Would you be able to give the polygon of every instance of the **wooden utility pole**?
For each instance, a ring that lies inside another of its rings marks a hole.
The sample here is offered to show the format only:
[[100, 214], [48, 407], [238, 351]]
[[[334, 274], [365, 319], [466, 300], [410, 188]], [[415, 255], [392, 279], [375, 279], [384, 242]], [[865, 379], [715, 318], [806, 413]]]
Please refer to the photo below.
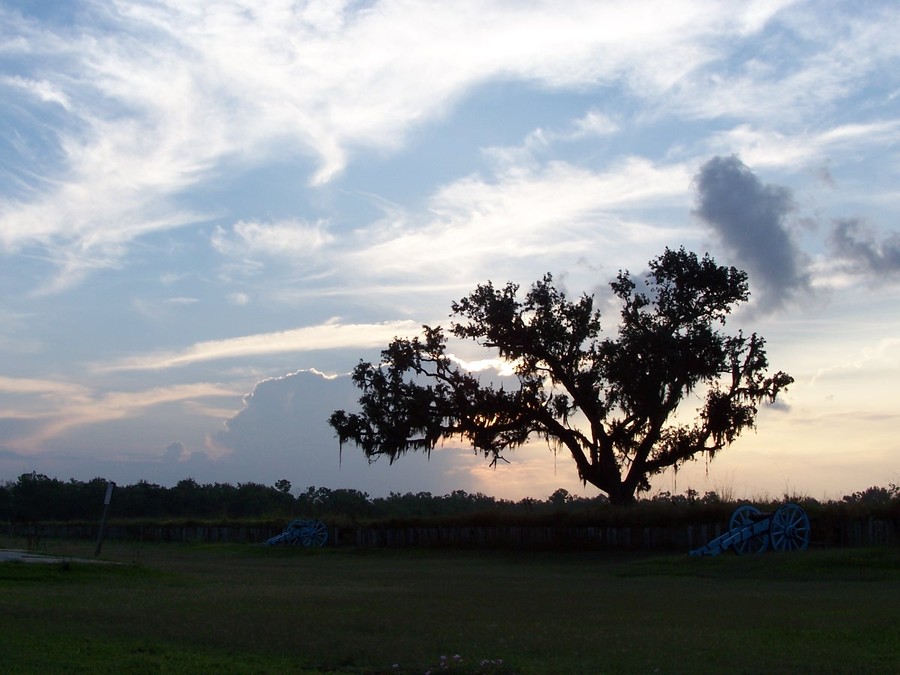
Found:
[[108, 515], [112, 493], [115, 486], [115, 482], [109, 481], [107, 485], [104, 502], [104, 509], [101, 522], [95, 549], [94, 554], [95, 557], [99, 556], [101, 551], [102, 543], [104, 537]]

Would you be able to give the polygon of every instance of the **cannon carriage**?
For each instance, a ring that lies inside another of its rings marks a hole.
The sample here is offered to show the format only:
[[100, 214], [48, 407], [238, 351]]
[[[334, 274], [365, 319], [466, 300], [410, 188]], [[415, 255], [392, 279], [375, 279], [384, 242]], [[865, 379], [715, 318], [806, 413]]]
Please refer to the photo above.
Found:
[[741, 555], [749, 553], [758, 554], [765, 552], [770, 547], [776, 551], [806, 550], [810, 541], [810, 521], [804, 510], [798, 504], [788, 503], [780, 507], [772, 513], [765, 513], [751, 504], [740, 505], [733, 513], [729, 522], [729, 530], [701, 547], [690, 551], [690, 556], [714, 556], [730, 549]]
[[328, 538], [328, 528], [321, 520], [306, 520], [298, 519], [290, 522], [283, 532], [267, 540], [265, 545], [298, 545], [308, 547], [319, 547], [324, 546]]

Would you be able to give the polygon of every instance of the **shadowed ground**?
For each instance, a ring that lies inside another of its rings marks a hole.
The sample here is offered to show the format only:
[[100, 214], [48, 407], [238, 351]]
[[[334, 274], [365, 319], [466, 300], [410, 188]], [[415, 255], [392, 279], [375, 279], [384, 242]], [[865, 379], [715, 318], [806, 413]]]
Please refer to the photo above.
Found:
[[[5, 672], [390, 672], [411, 673], [438, 672], [443, 655], [449, 672], [581, 673], [624, 672], [899, 672], [900, 664], [900, 555], [895, 549], [812, 551], [807, 553], [702, 559], [668, 556], [510, 552], [304, 550], [225, 545], [108, 544], [102, 558], [130, 564], [109, 567], [76, 563], [53, 565], [0, 564], [0, 644]], [[47, 553], [90, 557], [91, 544], [49, 545]]]

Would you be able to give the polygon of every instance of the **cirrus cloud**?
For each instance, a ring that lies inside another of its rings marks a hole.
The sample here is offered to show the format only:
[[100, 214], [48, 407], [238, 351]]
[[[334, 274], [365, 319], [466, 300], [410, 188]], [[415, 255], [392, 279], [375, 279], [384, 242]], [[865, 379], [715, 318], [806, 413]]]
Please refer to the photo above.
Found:
[[301, 352], [327, 349], [358, 348], [369, 348], [384, 345], [395, 336], [417, 333], [420, 325], [412, 321], [403, 320], [372, 324], [342, 324], [335, 322], [295, 329], [226, 339], [200, 342], [180, 351], [163, 351], [132, 357], [127, 357], [111, 363], [95, 365], [97, 370], [105, 372], [135, 370], [160, 370], [179, 367], [199, 362], [292, 352]]
[[[36, 116], [52, 105], [63, 109], [40, 153], [18, 154], [34, 173], [18, 197], [0, 201], [0, 242], [8, 252], [37, 246], [57, 273], [40, 290], [53, 293], [80, 284], [91, 272], [120, 266], [135, 239], [213, 219], [216, 208], [187, 208], [180, 198], [189, 189], [215, 181], [220, 171], [258, 164], [277, 152], [313, 162], [311, 184], [322, 186], [344, 170], [352, 154], [362, 147], [393, 151], [402, 146], [411, 130], [442, 116], [473, 89], [494, 81], [516, 81], [560, 90], [620, 82], [638, 96], [657, 96], [685, 74], [714, 59], [728, 37], [756, 30], [788, 2], [751, 2], [736, 10], [716, 2], [692, 0], [633, 4], [570, 2], [562, 13], [553, 2], [531, 3], [526, 10], [506, 3], [458, 2], [450, 5], [385, 1], [362, 6], [347, 2], [324, 7], [277, 0], [210, 4], [169, 0], [133, 0], [129, 2], [85, 5], [66, 22], [44, 23], [26, 13], [3, 9], [5, 55], [19, 72], [0, 81], [0, 85], [26, 94], [23, 106]], [[37, 158], [48, 152], [61, 156], [51, 176]], [[597, 116], [585, 120], [585, 130], [611, 127]]]

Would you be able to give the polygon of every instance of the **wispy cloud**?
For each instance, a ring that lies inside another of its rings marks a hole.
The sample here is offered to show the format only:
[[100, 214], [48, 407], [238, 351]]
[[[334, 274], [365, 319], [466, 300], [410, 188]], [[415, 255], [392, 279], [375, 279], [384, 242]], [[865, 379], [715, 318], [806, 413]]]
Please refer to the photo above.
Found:
[[844, 375], [866, 369], [870, 370], [874, 374], [880, 374], [884, 382], [884, 374], [889, 371], [896, 371], [900, 366], [900, 338], [886, 338], [880, 340], [875, 344], [864, 347], [855, 359], [845, 361], [821, 369], [815, 373], [808, 386], [813, 387], [822, 379]]
[[393, 321], [374, 324], [341, 324], [336, 322], [290, 330], [245, 336], [229, 339], [199, 342], [181, 351], [166, 351], [124, 358], [109, 364], [99, 364], [95, 367], [100, 371], [159, 370], [185, 366], [197, 362], [272, 354], [330, 349], [382, 347], [394, 337], [419, 333], [421, 325], [412, 321]]
[[610, 136], [620, 130], [620, 123], [606, 113], [591, 109], [579, 118], [560, 128], [538, 128], [530, 132], [519, 145], [500, 147], [493, 146], [483, 149], [483, 154], [500, 170], [514, 171], [519, 167], [537, 167], [548, 152], [553, 148], [563, 143], [584, 141], [588, 139]]
[[523, 259], [540, 258], [546, 266], [557, 256], [610, 249], [650, 237], [662, 241], [672, 234], [652, 234], [653, 224], [630, 221], [628, 228], [622, 226], [623, 212], [629, 207], [682, 203], [691, 178], [686, 165], [661, 165], [633, 156], [604, 172], [596, 172], [563, 162], [551, 162], [535, 167], [508, 167], [491, 181], [475, 174], [446, 186], [430, 198], [429, 209], [434, 218], [426, 222], [387, 223], [374, 245], [346, 254], [347, 268], [373, 275], [459, 279], [480, 281], [481, 270], [487, 269], [512, 280]]
[[[236, 397], [239, 392], [217, 384], [203, 383], [182, 384], [139, 391], [123, 391], [101, 392], [85, 387], [57, 381], [0, 377], [0, 393], [16, 394], [15, 404], [0, 410], [0, 417], [9, 420], [28, 420], [33, 421], [22, 434], [4, 441], [8, 447], [24, 450], [38, 450], [41, 444], [74, 428], [140, 416], [149, 409], [169, 403], [187, 403], [222, 397]], [[34, 396], [41, 400], [40, 406], [35, 406], [31, 400]]]
[[238, 221], [229, 232], [221, 227], [217, 228], [212, 238], [212, 243], [215, 249], [224, 254], [250, 256], [257, 254], [272, 256], [308, 257], [313, 256], [324, 246], [333, 241], [334, 237], [328, 232], [327, 223], [320, 221], [313, 223], [291, 220], [269, 223]]
[[837, 153], [860, 153], [863, 148], [880, 146], [900, 142], [900, 121], [889, 120], [840, 125], [821, 131], [803, 131], [790, 134], [770, 129], [764, 130], [747, 125], [741, 125], [711, 138], [709, 144], [711, 148], [718, 150], [726, 149], [737, 154], [749, 165], [756, 167], [800, 168], [810, 164], [820, 162]]
[[[53, 292], [78, 284], [90, 271], [120, 266], [134, 238], [210, 219], [209, 211], [187, 207], [178, 199], [188, 188], [214, 178], [224, 165], [249, 166], [277, 152], [309, 157], [314, 163], [312, 184], [323, 184], [342, 171], [357, 147], [398, 148], [413, 128], [439, 116], [477, 86], [497, 79], [532, 82], [551, 88], [579, 88], [621, 80], [639, 96], [656, 96], [725, 47], [727, 36], [758, 29], [786, 3], [754, 2], [736, 10], [711, 1], [620, 4], [571, 2], [562, 13], [554, 2], [534, 3], [525, 8], [505, 3], [457, 2], [447, 5], [385, 1], [361, 6], [351, 3], [297, 5], [286, 1], [261, 2], [245, 0], [213, 5], [161, 0], [90, 5], [73, 17], [73, 23], [41, 24], [6, 9], [11, 29], [4, 52], [17, 55], [17, 73], [2, 80], [6, 87], [25, 92], [33, 109], [54, 105], [65, 112], [57, 118], [55, 152], [62, 154], [61, 170], [32, 179], [30, 196], [0, 202], [0, 242], [7, 251], [37, 245], [58, 272], [41, 290]], [[262, 236], [279, 234], [270, 230], [235, 232], [264, 246]], [[602, 116], [584, 119], [583, 132], [607, 128]]]
[[81, 385], [54, 380], [27, 378], [17, 378], [0, 376], [0, 393], [23, 394], [32, 394], [62, 396], [85, 395], [89, 390]]
[[825, 109], [835, 110], [857, 92], [858, 84], [875, 74], [885, 88], [897, 77], [883, 71], [884, 64], [900, 56], [900, 48], [892, 35], [900, 14], [897, 6], [887, 3], [876, 3], [861, 11], [851, 11], [837, 19], [832, 12], [817, 12], [811, 3], [791, 3], [797, 5], [779, 13], [773, 21], [772, 29], [749, 50], [731, 53], [722, 60], [711, 61], [706, 68], [697, 68], [680, 81], [663, 103], [667, 110], [703, 119], [718, 118], [752, 120], [767, 127], [788, 127], [799, 131], [809, 123], [810, 118]]
[[43, 103], [49, 103], [56, 104], [65, 109], [70, 109], [70, 104], [68, 98], [63, 91], [52, 83], [46, 80], [36, 80], [18, 76], [9, 76], [5, 77], [0, 77], [0, 86], [5, 86], [13, 89], [17, 89], [27, 96], [32, 97]]

